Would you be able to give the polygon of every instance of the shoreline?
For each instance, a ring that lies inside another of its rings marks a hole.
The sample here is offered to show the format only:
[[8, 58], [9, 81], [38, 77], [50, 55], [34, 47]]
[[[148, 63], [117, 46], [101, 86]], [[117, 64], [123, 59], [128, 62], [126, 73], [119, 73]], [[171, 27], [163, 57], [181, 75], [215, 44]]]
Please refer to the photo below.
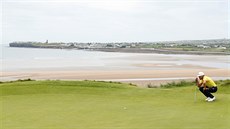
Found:
[[185, 51], [175, 50], [163, 49], [145, 48], [84, 48], [86, 49], [80, 48], [82, 49], [76, 48], [68, 48], [50, 47], [22, 47], [16, 46], [18, 47], [12, 46], [14, 47], [10, 46], [8, 47], [17, 48], [28, 48], [45, 49], [55, 49], [72, 50], [79, 50], [92, 51], [107, 52], [111, 52], [128, 53], [139, 53], [152, 54], [150, 53], [157, 54], [168, 54], [185, 55], [205, 55], [226, 56], [230, 55], [230, 52], [216, 52], [198, 51]]
[[223, 55], [221, 56], [226, 55], [230, 55], [230, 53], [226, 52], [215, 52], [199, 51], [182, 51], [176, 50], [160, 49], [156, 49], [148, 48], [150, 49], [144, 48], [145, 49], [141, 48], [99, 48], [95, 49], [84, 49], [90, 51], [96, 51], [109, 52], [113, 52], [130, 53], [146, 53], [163, 54], [174, 54], [183, 55], [181, 54], [186, 55]]
[[230, 52], [228, 43], [230, 39], [226, 39], [225, 38], [221, 39], [214, 39], [192, 40], [188, 40], [166, 41], [151, 41], [145, 42], [147, 41], [129, 42], [103, 42], [71, 42], [67, 43], [61, 42], [48, 42], [48, 40], [45, 41], [47, 42], [39, 42], [33, 41], [35, 42], [27, 41], [17, 41], [9, 43], [10, 48], [11, 47], [15, 47], [36, 48], [41, 48], [62, 49], [69, 49], [90, 50], [94, 51], [115, 52], [136, 53], [149, 53], [170, 54], [182, 54], [203, 55], [230, 55]]
[[148, 86], [149, 85], [160, 86], [160, 84], [165, 84], [171, 82], [175, 82], [184, 80], [189, 81], [193, 81], [199, 71], [203, 71], [207, 76], [209, 76], [215, 80], [230, 79], [230, 70], [228, 69], [191, 69], [185, 70], [187, 69], [183, 69], [181, 70], [113, 70], [109, 71], [101, 70], [87, 70], [65, 71], [39, 71], [17, 72], [5, 72], [1, 73], [1, 81], [9, 81], [21, 79], [28, 79], [28, 78], [36, 80], [85, 80], [106, 81], [110, 81], [126, 83], [131, 83], [144, 88]]
[[[68, 53], [70, 51], [64, 52], [62, 59], [58, 56], [60, 51], [51, 51], [56, 52], [55, 55], [45, 56], [50, 54], [50, 50], [39, 51], [41, 50], [32, 50], [26, 51], [20, 56], [22, 57], [26, 56], [30, 53], [38, 52], [39, 54], [30, 56], [22, 59], [18, 59], [15, 57], [4, 60], [0, 60], [2, 68], [0, 72], [0, 81], [8, 81], [21, 79], [46, 80], [86, 80], [109, 81], [116, 81], [135, 84], [141, 87], [145, 87], [148, 85], [158, 85], [174, 81], [189, 80], [194, 80], [198, 72], [203, 71], [207, 76], [214, 77], [230, 77], [229, 55], [192, 55], [174, 54], [170, 55], [164, 54], [140, 53], [134, 53], [130, 54], [124, 53], [108, 53], [92, 51], [91, 53], [88, 49], [84, 52], [74, 52]], [[15, 51], [20, 55], [21, 50]], [[86, 54], [86, 58], [82, 58], [84, 54]], [[12, 49], [10, 52], [15, 53]], [[65, 57], [71, 57], [69, 58], [63, 58]]]

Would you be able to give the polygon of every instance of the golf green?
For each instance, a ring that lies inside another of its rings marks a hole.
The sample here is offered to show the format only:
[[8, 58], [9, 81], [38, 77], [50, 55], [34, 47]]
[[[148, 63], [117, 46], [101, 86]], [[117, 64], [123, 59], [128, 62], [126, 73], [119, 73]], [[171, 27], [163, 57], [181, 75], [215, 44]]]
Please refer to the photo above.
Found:
[[213, 102], [205, 102], [205, 97], [197, 90], [195, 96], [195, 87], [191, 85], [192, 86], [169, 88], [140, 88], [126, 84], [105, 82], [85, 81], [33, 81], [0, 83], [0, 115], [0, 128], [3, 129], [230, 129], [230, 80], [219, 82], [220, 85], [218, 92], [213, 94], [218, 98]]

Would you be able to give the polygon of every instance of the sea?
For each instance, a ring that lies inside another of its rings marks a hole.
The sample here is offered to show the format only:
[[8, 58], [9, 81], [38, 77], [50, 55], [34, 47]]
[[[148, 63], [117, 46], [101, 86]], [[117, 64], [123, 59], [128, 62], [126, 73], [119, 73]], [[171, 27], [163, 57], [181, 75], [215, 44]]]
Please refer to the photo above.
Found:
[[[181, 68], [177, 66], [190, 65], [201, 67], [217, 68], [221, 68], [225, 69], [230, 68], [230, 56], [211, 56], [189, 55], [159, 54], [147, 53], [143, 54], [139, 53], [130, 53], [108, 52], [93, 51], [87, 50], [65, 49], [53, 49], [31, 48], [24, 48], [10, 47], [6, 44], [0, 44], [0, 65], [1, 71], [6, 72], [23, 71], [46, 70], [80, 70], [133, 70], [144, 69], [148, 70], [157, 69], [172, 69], [175, 65], [177, 70]], [[155, 64], [151, 67], [143, 67], [143, 64]]]

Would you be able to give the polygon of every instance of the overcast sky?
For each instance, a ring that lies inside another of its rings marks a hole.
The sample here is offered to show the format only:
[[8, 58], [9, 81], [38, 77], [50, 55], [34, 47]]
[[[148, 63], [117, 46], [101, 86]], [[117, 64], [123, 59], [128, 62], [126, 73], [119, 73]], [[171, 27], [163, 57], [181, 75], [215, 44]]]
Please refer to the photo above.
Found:
[[229, 18], [228, 0], [2, 0], [1, 8], [2, 22], [2, 43], [7, 43], [15, 41], [36, 41], [45, 42], [47, 39], [51, 42], [122, 42], [151, 41], [187, 40], [208, 39], [229, 38]]

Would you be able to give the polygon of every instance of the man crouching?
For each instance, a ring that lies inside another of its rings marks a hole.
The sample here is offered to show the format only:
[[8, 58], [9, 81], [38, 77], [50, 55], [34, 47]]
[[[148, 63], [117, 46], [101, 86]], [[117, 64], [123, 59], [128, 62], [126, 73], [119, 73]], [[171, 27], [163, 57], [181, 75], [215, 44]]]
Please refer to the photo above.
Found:
[[203, 72], [199, 72], [196, 79], [196, 83], [199, 88], [199, 90], [208, 98], [204, 99], [209, 102], [211, 102], [215, 100], [216, 98], [210, 93], [215, 93], [217, 90], [217, 86], [213, 80], [209, 77], [204, 74]]

